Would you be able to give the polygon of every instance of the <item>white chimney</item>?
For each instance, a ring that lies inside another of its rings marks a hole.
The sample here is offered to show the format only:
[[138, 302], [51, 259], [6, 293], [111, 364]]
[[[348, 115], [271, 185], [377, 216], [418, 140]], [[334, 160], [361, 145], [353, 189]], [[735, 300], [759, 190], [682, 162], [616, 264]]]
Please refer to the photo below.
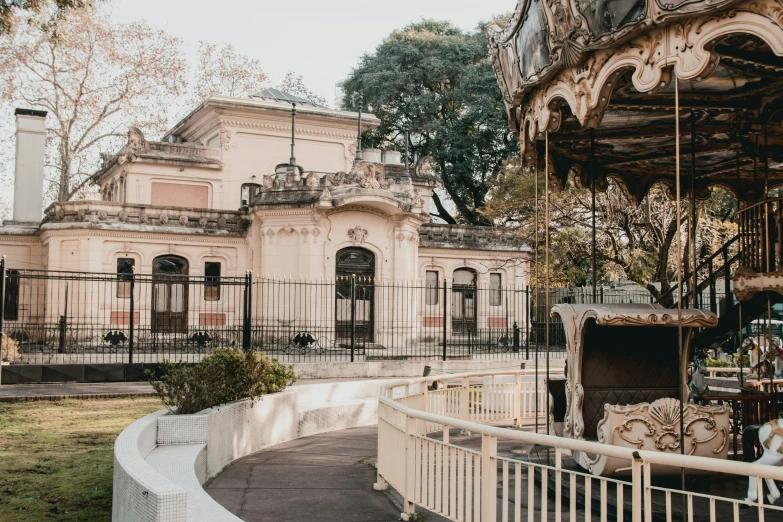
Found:
[[16, 118], [16, 149], [15, 172], [14, 204], [13, 221], [18, 222], [41, 222], [43, 214], [43, 181], [46, 139], [45, 119], [48, 112], [35, 110], [17, 108], [15, 112]]

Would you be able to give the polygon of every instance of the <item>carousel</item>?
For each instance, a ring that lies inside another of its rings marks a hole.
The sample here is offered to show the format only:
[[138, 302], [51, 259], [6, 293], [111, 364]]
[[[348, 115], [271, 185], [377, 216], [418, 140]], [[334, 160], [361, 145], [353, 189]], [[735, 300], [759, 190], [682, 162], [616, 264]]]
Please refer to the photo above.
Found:
[[[524, 169], [544, 173], [545, 184], [536, 188], [538, 203], [536, 253], [548, 268], [548, 221], [550, 192], [563, 189], [571, 176], [576, 186], [592, 191], [593, 259], [596, 254], [595, 195], [613, 185], [624, 193], [630, 205], [640, 205], [652, 186], [661, 183], [676, 205], [677, 231], [672, 236], [672, 258], [681, 260], [689, 247], [688, 266], [677, 263], [677, 285], [659, 303], [648, 305], [545, 305], [564, 325], [568, 347], [568, 366], [561, 400], [554, 394], [547, 405], [554, 414], [546, 432], [634, 448], [726, 458], [732, 445], [736, 458], [738, 430], [777, 419], [777, 397], [773, 385], [766, 395], [755, 395], [741, 379], [736, 391], [694, 397], [687, 374], [696, 352], [728, 343], [743, 346], [742, 333], [754, 320], [771, 323], [773, 306], [783, 301], [783, 198], [776, 196], [783, 181], [783, 2], [779, 0], [520, 0], [506, 27], [487, 27], [492, 62], [502, 91], [511, 130], [519, 135]], [[695, 241], [699, 202], [707, 199], [716, 186], [730, 193], [738, 204], [738, 232], [705, 261], [697, 264]], [[624, 474], [622, 464], [577, 453], [573, 460], [594, 474]], [[549, 268], [534, 278], [549, 287]], [[761, 402], [769, 406], [751, 416], [750, 411]], [[597, 283], [593, 261], [593, 303]]]

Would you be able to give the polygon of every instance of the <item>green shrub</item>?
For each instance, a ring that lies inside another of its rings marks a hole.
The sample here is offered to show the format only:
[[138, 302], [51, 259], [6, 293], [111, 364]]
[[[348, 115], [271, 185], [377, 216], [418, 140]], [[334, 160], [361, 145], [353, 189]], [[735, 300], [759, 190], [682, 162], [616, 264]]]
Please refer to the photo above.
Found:
[[292, 367], [280, 363], [275, 359], [270, 360], [265, 354], [252, 351], [245, 352], [239, 349], [219, 349], [205, 357], [200, 363], [187, 365], [163, 361], [159, 366], [160, 378], [148, 370], [144, 373], [166, 408], [179, 414], [189, 414], [196, 413], [205, 409], [230, 402], [249, 398], [255, 401], [265, 394], [280, 392], [296, 380]]
[[707, 358], [706, 361], [706, 366], [709, 367], [731, 367], [734, 365], [728, 361], [726, 361], [718, 359]]

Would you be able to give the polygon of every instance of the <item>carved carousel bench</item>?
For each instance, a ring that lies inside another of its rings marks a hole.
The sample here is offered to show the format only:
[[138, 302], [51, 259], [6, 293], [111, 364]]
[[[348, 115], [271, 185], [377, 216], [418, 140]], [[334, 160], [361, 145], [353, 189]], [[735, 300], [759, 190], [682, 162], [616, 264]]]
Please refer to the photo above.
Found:
[[[678, 399], [665, 398], [649, 403], [644, 403], [633, 405], [614, 405], [606, 404], [604, 416], [598, 424], [598, 441], [608, 445], [653, 451], [659, 451], [679, 454], [682, 441], [680, 433], [680, 404]], [[726, 459], [728, 453], [729, 423], [729, 410], [727, 406], [702, 406], [688, 403], [684, 405], [685, 413], [683, 425], [685, 435], [684, 446], [684, 454]], [[599, 456], [589, 463], [589, 470], [596, 475], [616, 475], [630, 473], [628, 460]], [[680, 469], [657, 466], [651, 471], [655, 474], [678, 474]]]
[[[677, 311], [653, 304], [621, 304], [587, 305], [558, 304], [553, 307], [551, 313], [562, 320], [567, 341], [566, 404], [562, 433], [564, 437], [638, 448], [641, 442], [643, 449], [670, 451], [669, 446], [679, 442], [679, 418], [674, 423], [671, 408], [675, 404], [679, 417], [680, 396], [687, 401], [688, 389], [685, 369], [690, 358], [688, 341], [691, 329], [717, 326], [718, 318], [712, 313], [694, 309], [683, 310], [679, 322]], [[685, 405], [686, 454], [694, 444], [699, 456], [704, 451], [715, 457], [726, 458], [726, 443], [717, 454], [712, 451], [721, 446], [722, 435], [714, 435], [724, 428], [728, 434], [728, 411]], [[592, 456], [577, 452], [572, 456], [578, 464], [595, 474], [608, 475], [622, 470], [628, 463], [599, 462]], [[684, 345], [680, 354], [677, 327], [682, 324]], [[709, 412], [713, 419], [706, 423], [695, 419]], [[713, 436], [714, 446], [703, 439]], [[639, 419], [629, 422], [626, 413]], [[717, 431], [708, 432], [713, 422]], [[643, 437], [642, 432], [655, 434]]]

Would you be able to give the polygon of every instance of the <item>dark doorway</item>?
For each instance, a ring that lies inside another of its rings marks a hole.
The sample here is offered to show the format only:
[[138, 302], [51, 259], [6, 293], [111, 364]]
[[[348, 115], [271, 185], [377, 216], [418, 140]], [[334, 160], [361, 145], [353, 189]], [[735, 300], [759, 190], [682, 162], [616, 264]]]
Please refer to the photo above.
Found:
[[475, 335], [477, 326], [477, 305], [476, 292], [477, 274], [475, 270], [465, 268], [461, 268], [454, 271], [453, 275], [452, 294], [452, 333], [456, 335]]
[[187, 331], [188, 301], [188, 276], [189, 268], [187, 260], [176, 256], [166, 256], [157, 257], [153, 263], [152, 319], [152, 333], [183, 333]]
[[362, 344], [374, 342], [374, 297], [375, 255], [366, 249], [355, 247], [349, 247], [338, 251], [336, 257], [336, 333], [339, 343], [350, 342], [352, 329], [352, 318], [355, 330], [355, 341]]

